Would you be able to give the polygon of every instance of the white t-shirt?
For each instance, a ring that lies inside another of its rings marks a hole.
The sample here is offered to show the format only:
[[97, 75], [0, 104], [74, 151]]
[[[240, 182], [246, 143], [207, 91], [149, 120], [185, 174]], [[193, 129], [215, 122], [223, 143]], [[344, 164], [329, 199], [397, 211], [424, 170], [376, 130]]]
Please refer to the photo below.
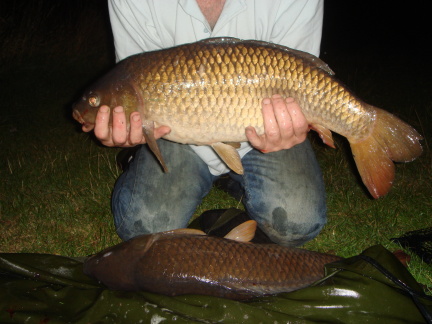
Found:
[[[117, 61], [121, 60], [133, 54], [167, 48], [177, 45], [198, 41], [206, 38], [228, 36], [243, 39], [253, 39], [276, 43], [307, 52], [318, 56], [321, 42], [323, 15], [323, 0], [226, 0], [223, 10], [213, 30], [210, 27], [195, 0], [109, 0], [109, 9]], [[214, 175], [219, 175], [230, 171], [210, 146], [191, 145], [192, 149], [208, 164], [210, 172]], [[244, 142], [238, 150], [241, 158], [252, 149], [248, 142]]]

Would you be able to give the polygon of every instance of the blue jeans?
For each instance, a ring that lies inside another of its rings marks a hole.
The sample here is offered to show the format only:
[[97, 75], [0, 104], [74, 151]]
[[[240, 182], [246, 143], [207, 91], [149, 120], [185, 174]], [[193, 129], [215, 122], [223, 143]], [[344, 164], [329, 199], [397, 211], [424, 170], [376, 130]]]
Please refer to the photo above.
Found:
[[[243, 157], [244, 174], [240, 175], [230, 172], [231, 178], [238, 183], [243, 192], [243, 201], [250, 217], [255, 220], [263, 231], [276, 243], [287, 246], [299, 246], [315, 237], [326, 223], [325, 192], [321, 172], [309, 141], [305, 142], [288, 150], [264, 154], [254, 149]], [[138, 235], [186, 227], [197, 206], [208, 193], [217, 177], [211, 174], [206, 164], [196, 155], [188, 145], [179, 144], [159, 139], [158, 144], [168, 168], [169, 173], [163, 173], [160, 165], [146, 145], [142, 145], [135, 155], [128, 168], [119, 178], [114, 188], [112, 204], [115, 225], [118, 234], [124, 241]]]

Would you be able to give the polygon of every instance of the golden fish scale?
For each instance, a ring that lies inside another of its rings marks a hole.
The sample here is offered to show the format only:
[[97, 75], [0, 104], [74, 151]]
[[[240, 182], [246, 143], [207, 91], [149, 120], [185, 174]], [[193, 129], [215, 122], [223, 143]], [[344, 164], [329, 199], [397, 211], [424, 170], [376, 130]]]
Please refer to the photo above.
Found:
[[169, 125], [173, 132], [166, 138], [185, 143], [206, 144], [222, 141], [245, 141], [244, 127], [254, 126], [259, 133], [263, 133], [263, 122], [261, 110], [261, 100], [274, 94], [294, 97], [299, 103], [309, 123], [319, 124], [353, 140], [360, 139], [369, 134], [374, 118], [374, 111], [366, 106], [328, 73], [295, 54], [272, 46], [259, 46], [247, 43], [214, 45], [197, 43], [162, 51], [148, 53], [147, 60], [150, 64], [143, 68], [132, 70], [134, 82], [139, 85], [144, 105], [143, 116], [161, 125]]

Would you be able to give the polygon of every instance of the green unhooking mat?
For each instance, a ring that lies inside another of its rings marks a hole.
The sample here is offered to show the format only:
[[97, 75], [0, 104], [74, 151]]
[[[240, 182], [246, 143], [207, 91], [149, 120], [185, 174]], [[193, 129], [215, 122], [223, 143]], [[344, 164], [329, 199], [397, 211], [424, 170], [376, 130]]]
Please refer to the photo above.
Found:
[[432, 298], [424, 294], [420, 286], [396, 258], [389, 251], [378, 245], [365, 250], [361, 255], [326, 265], [326, 277], [310, 287], [296, 291], [242, 302], [213, 297], [192, 295], [172, 297], [143, 292], [124, 292], [108, 290], [82, 273], [82, 260], [60, 256], [39, 254], [0, 254], [0, 323], [178, 323], [290, 323], [432, 323]]

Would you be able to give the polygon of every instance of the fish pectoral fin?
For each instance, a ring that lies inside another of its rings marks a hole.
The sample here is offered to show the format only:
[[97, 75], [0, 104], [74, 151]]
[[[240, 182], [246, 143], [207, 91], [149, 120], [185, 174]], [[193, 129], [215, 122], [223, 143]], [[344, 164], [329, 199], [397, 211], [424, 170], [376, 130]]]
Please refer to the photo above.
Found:
[[224, 238], [233, 240], [241, 242], [248, 242], [252, 240], [254, 238], [256, 230], [257, 225], [256, 221], [252, 220], [249, 220], [239, 225], [230, 231]]
[[211, 144], [211, 146], [216, 152], [222, 160], [226, 163], [229, 168], [238, 174], [243, 174], [244, 170], [241, 161], [240, 156], [237, 151], [233, 146], [220, 142], [216, 142], [218, 143]]
[[143, 130], [143, 134], [148, 146], [153, 153], [154, 154], [161, 165], [164, 171], [164, 172], [168, 172], [168, 169], [165, 163], [162, 155], [160, 151], [156, 140], [154, 136], [154, 121], [144, 120], [142, 126]]
[[310, 124], [310, 128], [318, 133], [324, 144], [325, 144], [333, 148], [335, 148], [335, 145], [333, 140], [331, 131], [327, 128], [321, 125], [317, 124]]

